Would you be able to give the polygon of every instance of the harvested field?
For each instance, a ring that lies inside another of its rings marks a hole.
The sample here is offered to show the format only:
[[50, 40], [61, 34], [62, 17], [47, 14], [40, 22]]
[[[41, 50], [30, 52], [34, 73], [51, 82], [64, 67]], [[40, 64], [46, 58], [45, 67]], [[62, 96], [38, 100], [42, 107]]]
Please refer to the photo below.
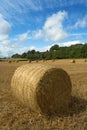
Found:
[[[0, 130], [87, 130], [87, 63], [83, 61], [85, 60], [84, 59], [76, 60], [76, 61], [75, 65], [70, 62], [72, 60], [58, 60], [54, 62], [50, 61], [42, 62], [44, 61], [38, 61], [42, 64], [48, 64], [52, 65], [52, 64], [56, 67], [61, 68], [68, 72], [68, 73], [70, 76], [72, 84], [72, 96], [69, 108], [69, 111], [64, 115], [55, 114], [55, 116], [46, 116], [35, 113], [30, 110], [29, 109], [29, 108], [23, 106], [12, 96], [11, 89], [11, 79], [16, 68], [22, 65], [23, 64], [27, 64], [27, 61], [16, 63], [11, 63], [11, 64], [4, 62], [0, 62]], [[29, 64], [39, 64], [35, 62], [33, 62]]]

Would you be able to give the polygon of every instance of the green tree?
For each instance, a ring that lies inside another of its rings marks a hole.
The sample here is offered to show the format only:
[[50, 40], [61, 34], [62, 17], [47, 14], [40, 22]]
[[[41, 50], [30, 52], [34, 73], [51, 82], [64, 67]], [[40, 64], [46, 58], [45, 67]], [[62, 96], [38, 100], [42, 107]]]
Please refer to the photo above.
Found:
[[16, 54], [12, 55], [12, 58], [21, 58], [21, 54], [20, 56], [17, 52]]
[[82, 48], [81, 53], [83, 58], [87, 58], [87, 43], [85, 43]]
[[27, 53], [24, 52], [21, 56], [21, 58], [27, 58]]
[[54, 45], [50, 48], [50, 51], [57, 51], [59, 48], [60, 47], [56, 44]]

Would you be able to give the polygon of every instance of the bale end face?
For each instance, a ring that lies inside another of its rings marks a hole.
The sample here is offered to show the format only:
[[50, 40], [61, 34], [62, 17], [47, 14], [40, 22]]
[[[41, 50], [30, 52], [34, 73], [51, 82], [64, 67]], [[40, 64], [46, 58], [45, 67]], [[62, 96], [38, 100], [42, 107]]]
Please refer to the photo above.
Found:
[[70, 100], [71, 96], [71, 83], [70, 79], [68, 75], [64, 70], [55, 68], [52, 68], [48, 70], [44, 75], [38, 84], [38, 86], [36, 90], [36, 96], [37, 102], [41, 110], [41, 112], [49, 114], [47, 113], [59, 113], [67, 110]]

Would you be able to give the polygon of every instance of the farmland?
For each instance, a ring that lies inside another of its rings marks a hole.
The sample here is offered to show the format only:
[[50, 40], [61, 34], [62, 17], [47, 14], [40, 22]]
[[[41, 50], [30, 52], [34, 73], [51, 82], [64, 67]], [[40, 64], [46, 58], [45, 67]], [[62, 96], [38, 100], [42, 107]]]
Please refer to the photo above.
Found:
[[[29, 63], [26, 61], [7, 63], [9, 62], [0, 62], [0, 130], [87, 130], [87, 62], [84, 62], [84, 59], [77, 59], [75, 63], [71, 63], [71, 62], [70, 58], [69, 60], [59, 60], [51, 61], [51, 60], [43, 62], [44, 61], [40, 61], [37, 63], [35, 62]], [[51, 116], [51, 117], [38, 114], [33, 112], [24, 106], [20, 105], [16, 99], [12, 96], [11, 89], [11, 79], [13, 74], [17, 67], [21, 66], [23, 64], [38, 64], [39, 62], [42, 64], [52, 64], [57, 67], [62, 68], [67, 71], [70, 76], [72, 84], [72, 95], [71, 102], [69, 107], [69, 111], [64, 115], [59, 115]]]

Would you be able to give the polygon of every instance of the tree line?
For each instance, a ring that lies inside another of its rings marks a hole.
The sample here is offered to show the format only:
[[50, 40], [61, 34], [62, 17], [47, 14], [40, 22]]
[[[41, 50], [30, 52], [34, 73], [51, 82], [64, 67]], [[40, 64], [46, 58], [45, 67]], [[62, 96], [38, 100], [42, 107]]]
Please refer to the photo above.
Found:
[[12, 58], [26, 58], [30, 60], [47, 60], [56, 59], [60, 59], [75, 58], [87, 58], [87, 43], [83, 44], [77, 44], [69, 46], [60, 47], [60, 46], [56, 44], [54, 45], [48, 50], [44, 52], [40, 52], [35, 50], [30, 50], [21, 54], [21, 55], [17, 53], [17, 54], [12, 55]]

